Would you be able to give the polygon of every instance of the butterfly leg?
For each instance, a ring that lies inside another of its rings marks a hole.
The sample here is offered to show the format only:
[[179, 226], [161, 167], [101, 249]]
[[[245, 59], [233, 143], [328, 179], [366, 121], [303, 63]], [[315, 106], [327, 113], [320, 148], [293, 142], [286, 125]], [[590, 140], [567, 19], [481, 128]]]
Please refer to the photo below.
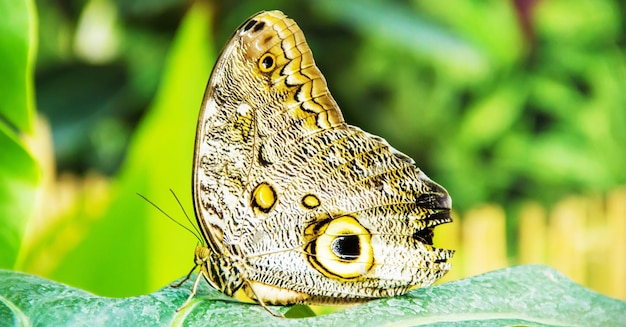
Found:
[[[205, 273], [201, 270], [197, 275], [197, 276], [194, 282], [191, 293], [187, 299], [183, 304], [183, 305], [176, 310], [176, 312], [180, 312], [183, 309], [189, 304], [196, 294], [199, 283], [199, 282], [204, 274]], [[188, 276], [183, 280], [183, 282], [190, 278], [191, 271]], [[179, 287], [182, 282], [177, 284]]]
[[196, 269], [197, 265], [194, 265], [185, 278], [184, 278], [179, 282], [170, 284], [170, 287], [177, 288], [179, 287], [188, 280], [189, 280], [191, 275], [195, 269]]
[[273, 316], [276, 317], [281, 318], [285, 318], [284, 314], [276, 313], [269, 308], [260, 298], [256, 293], [253, 288], [251, 283], [247, 280], [246, 279], [246, 283], [248, 284], [248, 287], [252, 292], [253, 293], [257, 303], [261, 305], [265, 310]]

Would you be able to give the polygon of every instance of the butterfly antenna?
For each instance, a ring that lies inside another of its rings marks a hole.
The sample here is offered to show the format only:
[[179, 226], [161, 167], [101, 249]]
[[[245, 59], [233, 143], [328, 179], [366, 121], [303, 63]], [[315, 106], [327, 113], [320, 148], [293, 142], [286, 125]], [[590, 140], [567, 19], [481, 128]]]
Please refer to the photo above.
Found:
[[[179, 206], [183, 212], [187, 220], [193, 228], [196, 233], [196, 236], [201, 234], [200, 230], [197, 228], [195, 223], [193, 222], [192, 221], [189, 216], [186, 212], [181, 202], [175, 193], [171, 188], [170, 191], [177, 202]], [[199, 237], [197, 237], [202, 245], [204, 243]]]
[[[168, 218], [172, 221], [178, 225], [191, 233], [200, 241], [201, 241], [198, 235], [192, 230], [178, 221], [173, 218], [158, 206], [140, 193], [135, 193], [142, 198], [162, 213]], [[190, 220], [189, 219], [186, 213], [183, 208], [183, 211], [188, 220]], [[176, 199], [181, 207], [182, 208], [180, 201], [179, 202], [177, 197]]]

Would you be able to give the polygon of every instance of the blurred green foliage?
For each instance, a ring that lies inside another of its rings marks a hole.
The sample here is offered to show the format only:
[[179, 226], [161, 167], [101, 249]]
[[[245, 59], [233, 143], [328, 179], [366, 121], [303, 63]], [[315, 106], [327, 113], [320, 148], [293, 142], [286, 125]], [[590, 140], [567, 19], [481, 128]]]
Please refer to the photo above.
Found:
[[[183, 229], [176, 226], [158, 211], [135, 194], [144, 195], [164, 210], [178, 217], [183, 215], [167, 188], [177, 192], [190, 213], [191, 194], [184, 192], [191, 189], [191, 170], [194, 138], [199, 105], [215, 56], [210, 48], [211, 40], [210, 16], [213, 10], [203, 2], [197, 2], [181, 22], [175, 36], [167, 45], [169, 50], [158, 78], [158, 89], [141, 121], [128, 136], [121, 135], [124, 129], [109, 127], [124, 124], [114, 122], [118, 117], [108, 116], [106, 109], [89, 114], [88, 105], [98, 106], [106, 96], [101, 94], [96, 103], [90, 102], [79, 105], [88, 112], [73, 115], [86, 117], [78, 121], [88, 125], [75, 128], [87, 137], [74, 135], [71, 139], [95, 146], [98, 139], [107, 144], [109, 139], [124, 138], [131, 139], [128, 144], [122, 142], [125, 155], [123, 164], [112, 172], [113, 185], [101, 201], [93, 200], [99, 196], [98, 183], [85, 183], [84, 192], [76, 202], [77, 209], [65, 217], [61, 227], [38, 240], [34, 250], [22, 259], [22, 268], [28, 271], [39, 272], [37, 268], [42, 260], [60, 260], [44, 273], [54, 279], [67, 282], [100, 294], [119, 296], [142, 293], [149, 289], [155, 289], [180, 276], [191, 267], [195, 239]], [[89, 169], [101, 169], [112, 162], [108, 161], [102, 166], [89, 167]], [[131, 88], [126, 84], [116, 84], [111, 87]], [[81, 99], [90, 99], [90, 94], [78, 94]], [[66, 245], [54, 245], [63, 242], [62, 237], [67, 237]], [[94, 155], [88, 151], [80, 156]], [[97, 68], [104, 72], [110, 68]], [[73, 85], [82, 84], [78, 79]], [[114, 108], [109, 102], [105, 107]], [[70, 99], [73, 93], [68, 91]], [[89, 76], [82, 77], [89, 81]]]
[[[626, 4], [621, 0], [411, 1], [354, 0], [284, 1], [200, 1], [166, 0], [138, 1], [107, 0], [35, 1], [39, 20], [39, 47], [36, 72], [36, 100], [39, 113], [48, 119], [52, 127], [57, 171], [84, 174], [93, 171], [106, 173], [114, 182], [110, 205], [95, 214], [88, 208], [78, 208], [66, 222], [79, 226], [74, 246], [49, 275], [102, 295], [129, 295], [154, 290], [186, 272], [191, 267], [194, 241], [133, 193], [141, 192], [177, 218], [179, 210], [166, 189], [171, 188], [178, 194], [188, 213], [192, 211], [190, 188], [192, 147], [197, 114], [214, 55], [241, 22], [259, 10], [280, 9], [298, 22], [328, 83], [348, 122], [387, 139], [390, 144], [414, 158], [420, 168], [450, 191], [456, 210], [463, 211], [485, 202], [499, 203], [509, 211], [521, 201], [533, 199], [548, 205], [570, 193], [600, 193], [626, 182], [626, 28]], [[37, 257], [26, 254], [20, 270], [37, 264]], [[45, 248], [54, 241], [39, 241], [39, 248]]]
[[[319, 66], [329, 81], [329, 86], [349, 122], [388, 139], [390, 143], [411, 156], [433, 178], [449, 188], [457, 208], [463, 210], [482, 202], [510, 203], [531, 197], [547, 204], [571, 192], [601, 191], [625, 182], [626, 100], [623, 90], [626, 82], [624, 51], [624, 3], [616, 0], [492, 1], [336, 1], [260, 1], [212, 2], [217, 51], [235, 27], [245, 18], [262, 9], [281, 9], [296, 20], [305, 32]], [[42, 42], [37, 73], [38, 108], [52, 120], [59, 170], [84, 171], [94, 169], [115, 174], [123, 157], [129, 138], [156, 90], [167, 49], [188, 2], [172, 0], [147, 2], [97, 1], [39, 2]], [[95, 63], [77, 55], [75, 38], [86, 9], [95, 2], [106, 2], [115, 9], [112, 26], [117, 49], [109, 59]], [[522, 21], [529, 20], [526, 30]]]

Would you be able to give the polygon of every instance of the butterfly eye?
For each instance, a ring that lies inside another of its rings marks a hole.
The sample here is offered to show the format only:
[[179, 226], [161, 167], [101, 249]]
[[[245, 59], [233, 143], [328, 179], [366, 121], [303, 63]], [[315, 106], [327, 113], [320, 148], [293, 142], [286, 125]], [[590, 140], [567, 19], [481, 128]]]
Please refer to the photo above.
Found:
[[261, 72], [266, 73], [271, 71], [275, 68], [276, 64], [274, 55], [270, 53], [265, 53], [259, 60], [258, 65]]

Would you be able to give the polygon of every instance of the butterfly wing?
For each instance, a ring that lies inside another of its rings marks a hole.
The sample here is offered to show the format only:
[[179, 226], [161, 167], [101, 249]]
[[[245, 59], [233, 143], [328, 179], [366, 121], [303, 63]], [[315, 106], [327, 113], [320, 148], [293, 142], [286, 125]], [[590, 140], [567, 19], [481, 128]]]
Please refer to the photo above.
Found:
[[316, 66], [303, 34], [295, 22], [276, 10], [253, 16], [238, 28], [222, 51], [208, 84], [198, 124], [194, 162], [194, 196], [196, 215], [213, 255], [214, 285], [231, 284], [226, 294], [241, 287], [251, 296], [262, 302], [284, 304], [298, 302], [326, 303], [359, 301], [404, 293], [410, 288], [429, 285], [448, 271], [452, 251], [432, 247], [433, 227], [449, 221], [451, 201], [446, 191], [418, 169], [410, 158], [394, 149], [382, 139], [345, 124], [339, 108], [329, 92], [324, 77]]

